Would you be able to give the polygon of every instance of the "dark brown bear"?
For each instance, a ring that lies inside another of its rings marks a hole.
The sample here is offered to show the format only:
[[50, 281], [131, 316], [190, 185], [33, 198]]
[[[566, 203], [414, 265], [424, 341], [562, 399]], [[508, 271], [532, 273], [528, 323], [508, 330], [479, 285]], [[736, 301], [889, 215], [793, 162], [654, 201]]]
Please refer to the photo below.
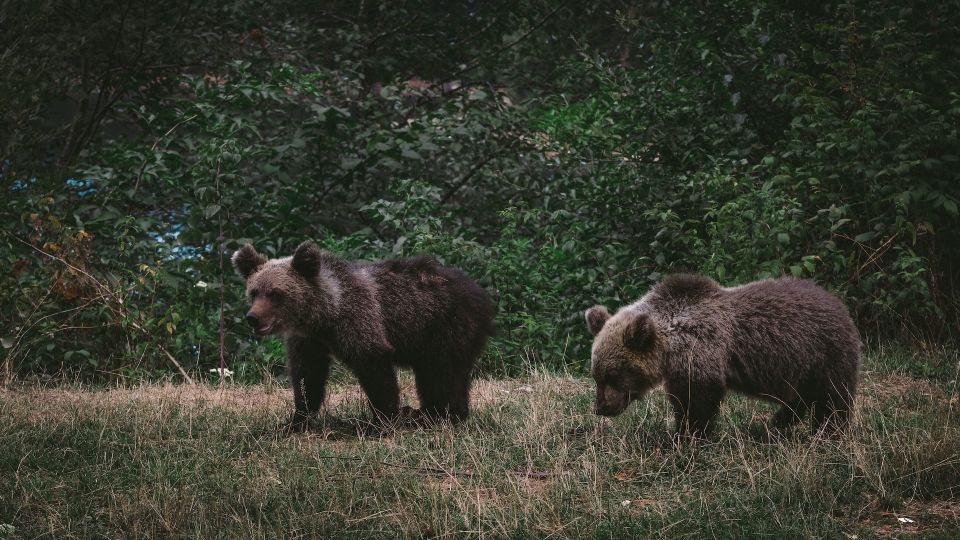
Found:
[[678, 434], [704, 436], [712, 424], [724, 395], [729, 390], [783, 404], [771, 422], [778, 428], [787, 427], [811, 410], [814, 428], [843, 429], [853, 405], [861, 347], [859, 336], [845, 306], [835, 297], [810, 281], [786, 278], [762, 280], [731, 288], [721, 287], [711, 279], [697, 275], [671, 275], [641, 298], [611, 316], [604, 306], [594, 306], [585, 313], [588, 327], [595, 336], [592, 349], [592, 372], [597, 384], [595, 413], [607, 416], [617, 416], [633, 401], [663, 383], [675, 412]]
[[377, 417], [389, 419], [400, 413], [400, 395], [394, 367], [410, 367], [414, 371], [421, 413], [431, 418], [448, 417], [456, 421], [468, 415], [471, 371], [492, 332], [492, 307], [487, 293], [464, 272], [441, 266], [427, 256], [368, 263], [352, 263], [322, 251], [308, 241], [299, 246], [292, 257], [268, 260], [246, 244], [231, 257], [234, 265], [246, 282], [246, 291], [251, 307], [245, 318], [258, 335], [279, 334], [284, 337], [291, 383], [294, 391], [295, 413], [288, 428], [302, 431], [309, 416], [322, 404], [332, 356], [340, 360], [355, 374]]

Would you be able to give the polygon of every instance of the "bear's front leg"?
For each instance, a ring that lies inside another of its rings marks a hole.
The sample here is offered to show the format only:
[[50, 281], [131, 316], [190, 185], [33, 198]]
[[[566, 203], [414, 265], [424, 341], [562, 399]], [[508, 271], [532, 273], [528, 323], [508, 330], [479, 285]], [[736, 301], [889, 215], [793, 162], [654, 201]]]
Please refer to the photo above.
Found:
[[723, 384], [710, 381], [695, 381], [685, 377], [669, 381], [666, 386], [668, 397], [674, 409], [676, 422], [676, 432], [679, 437], [705, 438], [713, 427], [715, 418], [725, 393], [725, 388]]
[[282, 426], [283, 431], [290, 432], [301, 432], [305, 430], [310, 416], [317, 412], [325, 397], [325, 388], [329, 372], [331, 359], [329, 350], [325, 344], [319, 340], [308, 338], [291, 337], [286, 340], [286, 346], [289, 376], [293, 390], [295, 410], [290, 420]]

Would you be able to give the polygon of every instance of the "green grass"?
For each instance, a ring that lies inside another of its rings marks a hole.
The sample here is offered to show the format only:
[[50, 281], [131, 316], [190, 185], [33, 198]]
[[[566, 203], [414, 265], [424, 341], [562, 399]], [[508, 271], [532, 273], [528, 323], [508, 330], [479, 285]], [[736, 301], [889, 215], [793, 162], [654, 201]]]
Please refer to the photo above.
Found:
[[[956, 378], [919, 379], [905, 362], [929, 362], [929, 357], [886, 359], [882, 350], [866, 361], [857, 417], [845, 437], [835, 440], [816, 439], [801, 428], [773, 439], [763, 437], [763, 420], [773, 407], [741, 398], [728, 399], [717, 435], [708, 443], [676, 449], [670, 442], [670, 412], [660, 391], [632, 407], [629, 414], [612, 420], [591, 416], [592, 383], [586, 379], [536, 373], [525, 379], [476, 382], [474, 415], [464, 425], [429, 429], [402, 426], [378, 431], [350, 419], [365, 416], [363, 399], [354, 384], [335, 385], [329, 407], [308, 435], [278, 437], [273, 431], [291, 408], [289, 391], [272, 386], [215, 388], [163, 385], [110, 389], [20, 387], [0, 392], [0, 537], [366, 537], [615, 538], [646, 537], [681, 538], [873, 538], [913, 533], [933, 538], [960, 538], [960, 410]], [[956, 353], [943, 361], [957, 368]]]

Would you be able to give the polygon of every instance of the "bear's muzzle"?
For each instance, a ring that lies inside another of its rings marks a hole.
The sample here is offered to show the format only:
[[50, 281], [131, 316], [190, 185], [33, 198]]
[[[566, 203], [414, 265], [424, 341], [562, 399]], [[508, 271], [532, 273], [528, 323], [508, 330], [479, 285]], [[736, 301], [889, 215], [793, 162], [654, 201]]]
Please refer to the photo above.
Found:
[[627, 407], [631, 401], [629, 392], [623, 391], [608, 385], [602, 387], [598, 385], [595, 405], [594, 410], [595, 414], [603, 416], [616, 416], [622, 413]]

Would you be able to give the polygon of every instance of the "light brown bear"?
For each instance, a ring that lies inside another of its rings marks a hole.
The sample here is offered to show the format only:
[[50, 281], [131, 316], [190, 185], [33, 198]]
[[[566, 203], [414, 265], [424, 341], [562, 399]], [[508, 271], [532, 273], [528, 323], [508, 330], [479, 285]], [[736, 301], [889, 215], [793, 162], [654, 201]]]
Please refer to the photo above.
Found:
[[412, 367], [423, 417], [459, 420], [468, 416], [472, 369], [493, 330], [493, 308], [486, 291], [462, 271], [442, 266], [426, 256], [363, 263], [348, 262], [304, 241], [289, 258], [268, 259], [246, 244], [231, 257], [234, 265], [245, 281], [250, 308], [245, 318], [258, 335], [278, 334], [283, 335], [296, 410], [287, 428], [293, 431], [303, 430], [309, 417], [323, 402], [331, 360], [336, 357], [355, 374], [378, 418], [394, 418], [401, 412], [399, 389], [395, 371], [396, 367]]
[[614, 417], [651, 389], [663, 384], [675, 413], [677, 434], [704, 436], [712, 426], [722, 400], [728, 390], [783, 404], [771, 421], [776, 428], [787, 427], [812, 410], [814, 429], [840, 430], [845, 426], [854, 403], [861, 346], [858, 332], [845, 306], [834, 296], [810, 281], [789, 278], [767, 279], [727, 289], [705, 276], [680, 274], [667, 277], [636, 302], [620, 309], [612, 316], [604, 306], [594, 306], [585, 312], [588, 328], [595, 336], [592, 348], [592, 374], [597, 384], [595, 413]]

